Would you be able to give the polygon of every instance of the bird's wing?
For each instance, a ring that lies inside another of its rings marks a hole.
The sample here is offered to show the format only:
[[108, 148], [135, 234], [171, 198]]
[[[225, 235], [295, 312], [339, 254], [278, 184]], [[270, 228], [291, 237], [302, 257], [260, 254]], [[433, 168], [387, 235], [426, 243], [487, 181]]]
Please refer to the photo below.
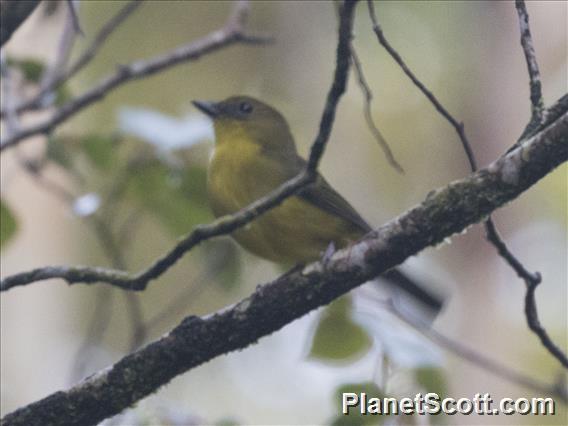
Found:
[[[300, 198], [329, 213], [337, 216], [347, 221], [357, 228], [363, 233], [369, 232], [372, 228], [346, 200], [336, 191], [333, 188], [319, 173], [315, 183], [310, 185], [299, 193]], [[306, 161], [298, 156], [296, 164], [296, 174], [306, 167]]]
[[308, 187], [299, 194], [301, 198], [322, 209], [334, 215], [338, 216], [352, 224], [363, 233], [369, 232], [372, 228], [347, 201], [327, 183], [327, 181], [319, 174], [316, 182]]
[[[372, 228], [343, 197], [332, 188], [322, 176], [318, 174], [318, 178], [315, 184], [311, 185], [302, 191], [299, 195], [302, 199], [332, 214], [339, 216], [355, 226], [363, 233], [369, 232]], [[441, 309], [443, 305], [443, 298], [431, 292], [415, 281], [407, 276], [398, 269], [394, 268], [380, 275], [396, 287], [402, 289], [412, 296], [427, 307], [431, 309], [435, 316]], [[301, 158], [295, 168], [295, 174], [299, 173], [305, 166], [305, 161]]]

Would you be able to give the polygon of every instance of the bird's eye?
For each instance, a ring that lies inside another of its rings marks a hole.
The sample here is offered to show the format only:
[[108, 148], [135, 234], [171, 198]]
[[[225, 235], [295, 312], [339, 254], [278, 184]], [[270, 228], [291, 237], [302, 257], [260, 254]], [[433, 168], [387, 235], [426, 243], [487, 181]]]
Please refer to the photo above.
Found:
[[253, 107], [250, 103], [246, 102], [241, 102], [239, 106], [239, 110], [243, 113], [248, 114], [252, 112], [253, 108]]

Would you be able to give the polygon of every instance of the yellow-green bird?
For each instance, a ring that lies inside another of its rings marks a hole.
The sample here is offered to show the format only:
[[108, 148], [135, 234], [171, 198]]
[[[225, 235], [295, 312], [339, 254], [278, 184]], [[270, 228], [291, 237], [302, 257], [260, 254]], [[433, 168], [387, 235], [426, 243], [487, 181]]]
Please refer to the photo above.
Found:
[[[285, 119], [276, 109], [256, 99], [245, 96], [234, 96], [220, 102], [193, 101], [194, 105], [213, 120], [215, 135], [215, 146], [208, 170], [208, 194], [211, 207], [216, 217], [233, 213], [266, 195], [301, 172], [306, 167], [306, 161], [298, 155], [293, 136]], [[329, 185], [322, 176], [318, 175], [316, 182], [231, 235], [241, 246], [258, 256], [280, 264], [289, 265], [310, 262], [319, 259], [332, 242], [336, 248], [342, 248], [359, 239], [372, 228], [345, 199]], [[437, 311], [441, 305], [440, 301], [397, 270], [393, 269], [382, 276], [396, 285], [403, 288], [423, 303]]]

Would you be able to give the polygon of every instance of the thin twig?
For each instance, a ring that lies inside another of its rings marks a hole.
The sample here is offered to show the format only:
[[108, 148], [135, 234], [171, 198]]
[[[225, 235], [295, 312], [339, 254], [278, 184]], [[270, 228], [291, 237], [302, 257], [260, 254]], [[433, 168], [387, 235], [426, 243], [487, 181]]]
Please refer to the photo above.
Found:
[[537, 280], [535, 281], [527, 281], [527, 288], [525, 298], [525, 314], [529, 328], [538, 336], [543, 346], [568, 370], [568, 359], [566, 355], [552, 340], [545, 329], [542, 326], [539, 319], [538, 314], [535, 297], [535, 291], [540, 282]]
[[511, 253], [499, 235], [493, 221], [489, 220], [486, 223], [486, 232], [487, 238], [496, 248], [500, 256], [506, 260], [506, 261], [517, 274], [519, 277], [527, 282], [527, 288], [532, 282], [537, 284], [541, 282], [541, 277], [538, 272], [532, 273], [526, 269], [522, 263]]
[[258, 286], [255, 292], [235, 305], [227, 307], [204, 317], [188, 316], [178, 326], [161, 338], [82, 381], [70, 389], [59, 391], [6, 415], [2, 420], [6, 426], [35, 424], [50, 425], [65, 423], [75, 425], [93, 425], [110, 416], [116, 414], [185, 372], [221, 355], [247, 347], [311, 311], [325, 305], [424, 249], [438, 243], [482, 219], [488, 213], [517, 197], [568, 159], [568, 112], [564, 114], [536, 135], [522, 143], [520, 147], [498, 159], [488, 167], [431, 194], [421, 205], [390, 221], [351, 247], [336, 252], [330, 258], [287, 273], [270, 283]]
[[[525, 304], [524, 310], [528, 326], [539, 338], [542, 344], [564, 367], [568, 369], [568, 357], [552, 340], [540, 322], [535, 297], [535, 290], [542, 280], [539, 273], [530, 273], [508, 250], [498, 236], [495, 226], [491, 223], [487, 225], [488, 238], [493, 241], [500, 253], [507, 261], [519, 276], [524, 280], [526, 285]], [[542, 86], [540, 78], [540, 73], [530, 30], [529, 17], [524, 0], [516, 0], [515, 5], [517, 11], [521, 36], [521, 43], [524, 53], [530, 81], [531, 119], [520, 139], [529, 132], [531, 128], [538, 127], [545, 119], [546, 112], [542, 92]]]
[[20, 127], [18, 117], [16, 111], [16, 93], [12, 70], [10, 68], [7, 63], [4, 50], [0, 54], [0, 74], [2, 77], [2, 90], [4, 93], [2, 100], [3, 107], [6, 111], [6, 131], [9, 136], [18, 132]]
[[[533, 136], [489, 166], [460, 181], [453, 182], [445, 188], [435, 191], [422, 204], [413, 210], [424, 208], [436, 200], [443, 201], [442, 205], [436, 207], [436, 214], [428, 218], [428, 224], [423, 224], [419, 228], [425, 230], [432, 230], [435, 222], [446, 230], [450, 227], [457, 227], [455, 231], [462, 231], [460, 224], [470, 225], [467, 219], [468, 215], [475, 214], [475, 222], [518, 195], [527, 179], [532, 179], [535, 173], [544, 170], [551, 170], [557, 165], [565, 161], [568, 156], [568, 144], [565, 139], [568, 132], [568, 103], [563, 114], [559, 116], [540, 132]], [[187, 251], [204, 240], [232, 232], [278, 204], [286, 197], [298, 191], [312, 179], [307, 170], [272, 193], [233, 215], [222, 217], [208, 225], [201, 225], [183, 239], [169, 252], [148, 268], [136, 275], [131, 275], [126, 272], [101, 268], [85, 267], [50, 266], [16, 274], [5, 278], [0, 282], [0, 291], [5, 291], [14, 287], [49, 278], [61, 278], [70, 283], [88, 283], [103, 282], [130, 290], [140, 290], [168, 269]], [[479, 197], [484, 201], [468, 210], [454, 211], [461, 202], [472, 196]], [[497, 187], [486, 188], [482, 184], [487, 185], [494, 181], [498, 183]], [[400, 240], [405, 240], [409, 247], [416, 243], [398, 236]], [[444, 216], [445, 211], [452, 211], [457, 217], [452, 215]], [[396, 218], [399, 222], [404, 215], [410, 214], [412, 210]], [[544, 138], [550, 143], [542, 145]], [[458, 188], [462, 188], [463, 192], [456, 192]], [[408, 235], [412, 229], [404, 230]]]
[[339, 99], [345, 92], [346, 88], [350, 64], [350, 47], [352, 38], [353, 10], [358, 0], [346, 0], [340, 10], [339, 29], [339, 39], [336, 52], [336, 66], [332, 84], [325, 103], [317, 135], [311, 147], [305, 174], [308, 176], [308, 180], [316, 179], [316, 171], [330, 136], [336, 112]]
[[382, 149], [389, 164], [400, 173], [404, 175], [404, 171], [402, 167], [397, 161], [392, 152], [387, 142], [379, 130], [373, 118], [372, 111], [372, 103], [373, 95], [364, 75], [363, 68], [353, 45], [351, 45], [351, 53], [355, 74], [364, 97], [364, 113], [367, 124], [376, 141], [377, 141]]
[[[55, 59], [43, 75], [40, 85], [40, 92], [47, 88], [51, 87], [54, 81], [64, 72], [70, 57], [70, 55], [78, 33], [75, 27], [73, 14], [74, 9], [70, 6], [66, 8], [66, 14], [55, 57]], [[20, 105], [18, 105], [17, 110], [18, 114], [20, 111]]]
[[[58, 184], [44, 177], [42, 170], [46, 163], [40, 160], [33, 160], [28, 158], [21, 150], [15, 149], [15, 158], [18, 164], [32, 179], [34, 183], [66, 202], [70, 202], [74, 199], [74, 195]], [[13, 75], [12, 71], [5, 62], [4, 52], [2, 52], [0, 59], [0, 63], [2, 79], [2, 89], [4, 93], [2, 99], [7, 112], [6, 117], [6, 132], [13, 135], [20, 127], [19, 118], [15, 110], [16, 99], [17, 93], [14, 86]]]
[[545, 394], [549, 394], [558, 397], [564, 402], [568, 402], [568, 395], [565, 387], [558, 383], [551, 385], [547, 383], [531, 378], [520, 372], [512, 369], [505, 364], [498, 363], [485, 355], [470, 348], [457, 341], [450, 338], [433, 329], [418, 319], [404, 313], [396, 306], [391, 299], [381, 303], [387, 310], [427, 338], [436, 344], [463, 359], [481, 368], [485, 371], [522, 386]]
[[37, 185], [63, 202], [67, 205], [72, 205], [76, 197], [73, 193], [57, 182], [45, 176], [43, 170], [47, 163], [43, 161], [29, 158], [20, 151], [16, 149], [16, 156], [19, 164], [23, 169], [32, 179]]
[[103, 282], [129, 290], [144, 290], [149, 282], [159, 277], [178, 261], [184, 254], [205, 240], [230, 233], [252, 221], [257, 217], [280, 204], [288, 197], [296, 193], [316, 179], [318, 165], [331, 131], [338, 102], [345, 90], [350, 62], [350, 53], [349, 46], [351, 38], [352, 20], [351, 10], [354, 6], [354, 2], [347, 2], [344, 7], [349, 11], [341, 15], [339, 32], [340, 36], [337, 51], [337, 60], [333, 83], [327, 97], [321, 119], [318, 134], [313, 143], [306, 169], [296, 177], [291, 179], [272, 192], [232, 215], [222, 217], [208, 225], [199, 225], [188, 235], [180, 240], [172, 250], [157, 260], [145, 270], [133, 276], [124, 271], [99, 268], [56, 266], [40, 268], [3, 279], [0, 285], [0, 292], [33, 281], [52, 278], [63, 278], [70, 284], [79, 282], [86, 283]]
[[[117, 269], [126, 269], [126, 262], [118, 242], [107, 223], [98, 216], [94, 215], [84, 218], [93, 231], [105, 255], [112, 266]], [[67, 206], [71, 206], [77, 198], [74, 194], [50, 179], [42, 173], [45, 162], [35, 161], [26, 157], [16, 148], [19, 163], [37, 185], [64, 202]], [[86, 339], [79, 348], [73, 370], [78, 373], [84, 369], [84, 357], [88, 350], [93, 344], [97, 344], [103, 336], [108, 324], [107, 318], [102, 319], [99, 315], [103, 308], [96, 306]], [[134, 294], [128, 292], [126, 301], [132, 326], [131, 340], [128, 347], [131, 352], [144, 341], [147, 335], [147, 330], [143, 320], [140, 302]], [[94, 303], [109, 303], [110, 296], [101, 297]], [[95, 323], [102, 322], [100, 326]]]
[[[438, 112], [453, 126], [459, 137], [469, 162], [472, 172], [477, 170], [476, 160], [465, 132], [463, 123], [457, 121], [443, 106], [437, 99], [413, 73], [408, 67], [397, 52], [386, 39], [376, 17], [372, 0], [367, 0], [368, 7], [374, 31], [380, 43], [400, 66], [403, 71], [430, 101]], [[521, 37], [531, 80], [531, 101], [540, 105], [542, 100], [540, 79], [528, 24], [528, 16], [523, 0], [517, 0], [516, 4], [519, 15], [522, 36]], [[540, 283], [541, 278], [539, 273], [531, 274], [507, 247], [499, 235], [491, 216], [484, 223], [487, 239], [496, 248], [499, 254], [527, 284], [527, 289], [534, 288]], [[549, 352], [561, 362], [564, 366], [568, 365], [568, 360], [562, 352], [552, 341], [539, 322], [535, 304], [529, 304], [530, 296], [526, 295], [525, 310], [534, 308], [532, 314], [527, 316], [529, 328], [537, 334]], [[528, 130], [533, 127], [534, 118], [538, 117], [537, 127], [543, 119], [541, 106], [533, 108], [533, 112], [541, 109], [540, 115], [534, 115], [523, 134], [527, 134]]]
[[521, 42], [527, 66], [530, 81], [529, 85], [530, 89], [531, 111], [532, 119], [540, 123], [542, 122], [545, 109], [542, 93], [540, 74], [537, 60], [530, 30], [529, 21], [529, 17], [524, 0], [516, 0], [515, 5], [518, 15], [521, 38]]
[[81, 27], [80, 20], [78, 15], [77, 6], [76, 0], [67, 0], [67, 4], [69, 11], [69, 12], [75, 33], [84, 36], [84, 33]]
[[408, 67], [399, 54], [390, 44], [385, 37], [382, 30], [377, 20], [372, 0], [367, 0], [368, 7], [374, 31], [379, 42], [397, 63], [403, 71], [410, 79], [428, 99], [439, 113], [453, 126], [458, 134], [472, 171], [476, 171], [477, 167], [474, 154], [465, 134], [463, 123], [457, 121], [443, 106], [434, 95], [414, 74]]
[[109, 37], [130, 15], [140, 7], [145, 0], [132, 0], [122, 8], [101, 28], [89, 46], [77, 60], [69, 67], [68, 71], [61, 76], [61, 79], [55, 82], [55, 88], [63, 82], [68, 80], [81, 70], [93, 59]]
[[313, 181], [314, 177], [310, 172], [304, 171], [303, 173], [284, 184], [274, 192], [258, 200], [247, 207], [232, 215], [222, 217], [207, 225], [199, 225], [188, 235], [180, 240], [172, 250], [157, 260], [145, 270], [135, 275], [131, 275], [124, 271], [93, 267], [84, 267], [52, 266], [40, 268], [8, 277], [2, 280], [0, 286], [0, 291], [4, 291], [19, 285], [24, 285], [30, 282], [54, 278], [62, 278], [70, 284], [104, 282], [128, 290], [140, 291], [145, 289], [149, 282], [159, 277], [178, 261], [183, 255], [197, 245], [206, 240], [215, 237], [228, 234], [247, 224], [260, 215], [282, 203], [284, 199], [298, 192], [306, 185]]
[[61, 107], [49, 118], [38, 124], [26, 128], [0, 142], [0, 151], [13, 146], [32, 136], [51, 132], [56, 126], [65, 121], [86, 107], [103, 98], [114, 89], [130, 81], [147, 77], [172, 66], [185, 62], [195, 60], [206, 54], [238, 43], [249, 44], [264, 44], [270, 41], [269, 37], [250, 35], [244, 32], [245, 21], [248, 11], [248, 3], [241, 0], [235, 3], [234, 11], [224, 27], [205, 36], [193, 42], [183, 45], [164, 54], [159, 55], [147, 60], [140, 60], [127, 65], [119, 66], [117, 71], [113, 74], [108, 76], [93, 87]]
[[[44, 100], [48, 94], [52, 93], [56, 89], [71, 78], [86, 66], [93, 59], [109, 37], [142, 3], [145, 0], [131, 0], [112, 17], [99, 31], [91, 43], [77, 60], [70, 66], [68, 70], [59, 74], [35, 96], [27, 101], [22, 102], [15, 110], [19, 113], [28, 110], [32, 110], [44, 107]], [[0, 115], [4, 115], [3, 109]]]

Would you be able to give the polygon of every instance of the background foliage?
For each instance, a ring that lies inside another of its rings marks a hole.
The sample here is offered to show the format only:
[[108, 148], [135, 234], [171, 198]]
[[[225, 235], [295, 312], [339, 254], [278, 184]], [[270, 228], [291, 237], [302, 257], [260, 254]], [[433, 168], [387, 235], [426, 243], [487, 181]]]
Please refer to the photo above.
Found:
[[[205, 172], [212, 135], [209, 127], [190, 106], [190, 99], [221, 99], [238, 92], [253, 95], [277, 106], [287, 116], [303, 155], [313, 139], [332, 70], [336, 25], [332, 4], [320, 2], [252, 2], [251, 27], [274, 35], [276, 43], [265, 47], [237, 46], [123, 86], [57, 130], [48, 140], [2, 156], [2, 201], [1, 210], [2, 275], [48, 264], [112, 265], [108, 257], [132, 271], [141, 269], [197, 224], [211, 220], [205, 193]], [[382, 395], [405, 396], [434, 389], [443, 395], [471, 396], [489, 391], [494, 398], [528, 396], [527, 392], [438, 349], [368, 299], [362, 306], [343, 298], [325, 311], [312, 314], [244, 351], [214, 361], [179, 378], [119, 422], [161, 419], [218, 423], [333, 423], [341, 389], [374, 389]], [[242, 251], [227, 239], [204, 244], [140, 295], [128, 295], [103, 286], [67, 286], [55, 281], [1, 295], [2, 383], [1, 409], [3, 413], [65, 386], [121, 357], [137, 338], [132, 323], [135, 304], [140, 302], [146, 340], [157, 337], [187, 314], [206, 314], [236, 301], [281, 270]], [[391, 2], [378, 2], [377, 10], [387, 36], [417, 73], [465, 125], [481, 166], [488, 163], [517, 139], [529, 117], [528, 88], [513, 4], [506, 2]], [[376, 43], [365, 8], [358, 8], [355, 43], [374, 94], [374, 117], [406, 173], [402, 176], [390, 168], [364, 122], [362, 95], [353, 77], [340, 110], [322, 167], [325, 177], [375, 226], [423, 199], [431, 189], [467, 174], [467, 162], [455, 135]], [[482, 229], [476, 227], [409, 262], [409, 270], [451, 297], [434, 325], [447, 335], [514, 368], [551, 382], [559, 374], [557, 365], [527, 331], [522, 311], [523, 285], [484, 240]], [[512, 249], [545, 279], [538, 294], [542, 319], [555, 339], [566, 348], [566, 165], [495, 217]], [[148, 57], [198, 37], [222, 25], [231, 7], [227, 2], [148, 2], [126, 21], [89, 67], [59, 91], [57, 103], [83, 91], [121, 64]], [[550, 102], [566, 91], [566, 3], [529, 3], [532, 29], [543, 78], [545, 99]], [[49, 14], [40, 7], [6, 48], [8, 60], [30, 88], [39, 81], [53, 55], [64, 14], [61, 7]], [[79, 40], [73, 54], [78, 55], [96, 31], [124, 3], [120, 2], [81, 2], [80, 17], [86, 37]], [[32, 160], [41, 176], [16, 165], [18, 154]], [[460, 423], [493, 423], [494, 418], [462, 418]], [[515, 424], [532, 420], [515, 416], [498, 420]], [[35, 374], [22, 380], [32, 364]], [[555, 418], [539, 418], [542, 424]]]

